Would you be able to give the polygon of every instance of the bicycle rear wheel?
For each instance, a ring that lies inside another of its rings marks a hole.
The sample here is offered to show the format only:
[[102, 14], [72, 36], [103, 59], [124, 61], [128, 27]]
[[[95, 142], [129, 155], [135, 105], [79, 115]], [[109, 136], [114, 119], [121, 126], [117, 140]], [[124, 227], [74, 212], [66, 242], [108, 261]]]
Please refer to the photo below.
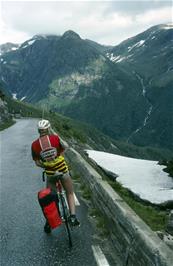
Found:
[[61, 193], [60, 195], [60, 201], [62, 208], [62, 213], [65, 221], [65, 225], [68, 237], [69, 242], [69, 246], [71, 249], [72, 245], [72, 242], [71, 229], [68, 219], [69, 215], [69, 211], [67, 205], [67, 204], [63, 195]]

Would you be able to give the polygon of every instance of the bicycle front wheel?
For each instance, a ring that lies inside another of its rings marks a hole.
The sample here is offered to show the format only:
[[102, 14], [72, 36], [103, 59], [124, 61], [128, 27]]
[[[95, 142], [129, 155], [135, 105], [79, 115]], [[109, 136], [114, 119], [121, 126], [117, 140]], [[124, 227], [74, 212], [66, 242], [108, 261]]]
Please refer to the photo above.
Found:
[[72, 240], [71, 231], [71, 227], [68, 220], [69, 214], [69, 212], [66, 201], [63, 195], [61, 193], [60, 195], [60, 201], [62, 208], [62, 212], [65, 223], [65, 225], [68, 237], [69, 242], [69, 246], [71, 249], [72, 245]]

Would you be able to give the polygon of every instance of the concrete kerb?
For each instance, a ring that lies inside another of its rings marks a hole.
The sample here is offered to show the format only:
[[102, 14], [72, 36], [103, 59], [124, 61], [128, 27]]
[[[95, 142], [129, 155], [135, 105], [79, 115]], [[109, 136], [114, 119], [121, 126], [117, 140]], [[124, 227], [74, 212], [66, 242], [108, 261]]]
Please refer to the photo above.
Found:
[[[125, 248], [122, 258], [124, 264], [125, 266], [127, 261], [129, 265], [133, 265], [133, 261], [136, 260], [136, 265], [157, 265], [173, 266], [173, 254], [169, 248], [135, 213], [123, 200], [111, 187], [106, 181], [102, 180], [102, 178], [91, 165], [87, 162], [82, 157], [78, 152], [71, 148], [69, 148], [67, 152], [67, 156], [75, 170], [79, 173], [84, 182], [90, 187], [92, 193], [92, 197], [97, 208], [106, 215], [110, 215], [110, 217], [107, 217], [109, 223], [109, 219], [115, 223], [115, 229], [119, 228], [121, 232], [117, 233], [117, 231], [111, 228], [114, 234], [115, 242], [122, 236], [122, 239], [124, 239], [124, 243], [122, 243]], [[136, 259], [132, 257], [137, 255]], [[138, 257], [140, 254], [141, 258]], [[105, 212], [105, 207], [107, 209]]]

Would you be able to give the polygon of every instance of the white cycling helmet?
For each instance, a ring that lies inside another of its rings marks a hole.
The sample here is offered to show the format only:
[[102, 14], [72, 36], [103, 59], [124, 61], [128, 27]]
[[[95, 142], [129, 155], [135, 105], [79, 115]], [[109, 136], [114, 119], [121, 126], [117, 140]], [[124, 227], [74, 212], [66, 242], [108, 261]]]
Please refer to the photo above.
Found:
[[47, 120], [40, 120], [38, 123], [38, 129], [42, 130], [50, 128], [50, 126], [51, 126], [49, 121]]

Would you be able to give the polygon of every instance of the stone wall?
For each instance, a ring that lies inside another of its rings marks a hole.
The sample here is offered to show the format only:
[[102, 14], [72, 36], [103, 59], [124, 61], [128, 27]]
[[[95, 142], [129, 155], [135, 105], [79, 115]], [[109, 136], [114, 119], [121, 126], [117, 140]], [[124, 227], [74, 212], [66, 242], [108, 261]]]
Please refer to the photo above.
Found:
[[92, 193], [92, 199], [94, 204], [103, 214], [107, 220], [110, 231], [113, 244], [116, 252], [121, 258], [122, 265], [145, 266], [173, 266], [173, 254], [167, 245], [145, 224], [123, 200], [110, 186], [106, 181], [102, 180], [102, 177], [84, 160], [80, 154], [70, 147], [66, 152], [66, 155], [72, 167], [81, 177], [83, 181], [90, 189]]

